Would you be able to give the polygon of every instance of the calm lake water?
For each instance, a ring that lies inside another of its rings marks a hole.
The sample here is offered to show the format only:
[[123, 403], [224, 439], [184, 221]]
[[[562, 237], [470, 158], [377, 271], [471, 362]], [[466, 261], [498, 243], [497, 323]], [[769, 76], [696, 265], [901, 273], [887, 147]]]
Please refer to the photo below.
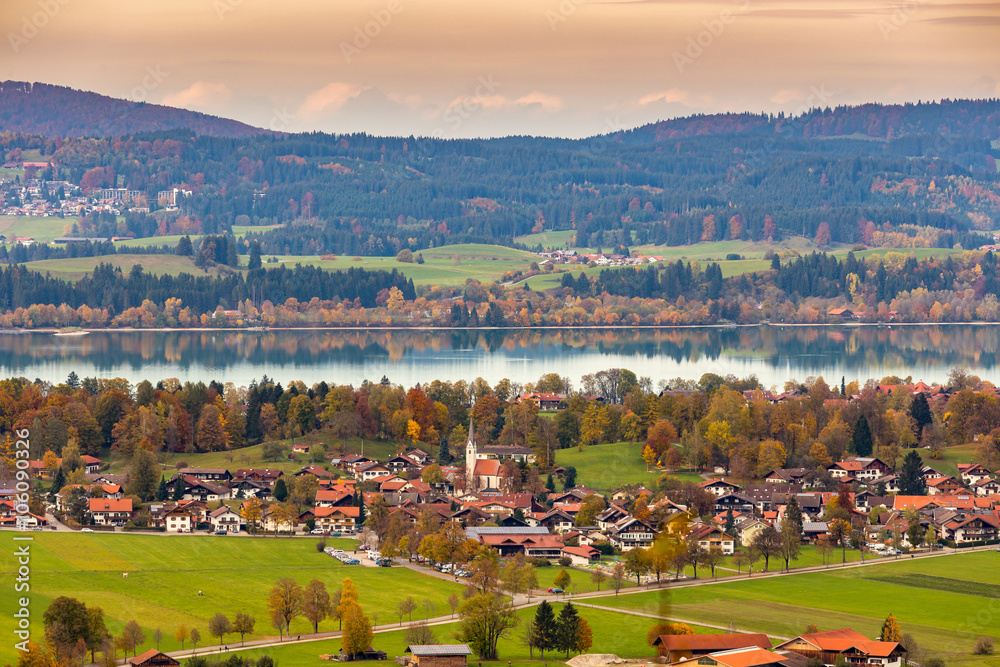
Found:
[[377, 382], [383, 375], [406, 386], [433, 380], [471, 380], [481, 376], [492, 383], [506, 377], [519, 382], [534, 381], [546, 372], [557, 372], [578, 382], [582, 375], [613, 367], [626, 368], [656, 381], [678, 377], [696, 379], [706, 372], [743, 376], [754, 373], [766, 387], [821, 374], [829, 383], [895, 375], [933, 382], [943, 381], [951, 368], [964, 365], [983, 377], [995, 380], [1000, 352], [1000, 326], [950, 325], [887, 327], [790, 327], [771, 326], [731, 329], [699, 328], [622, 330], [453, 331], [106, 332], [67, 337], [48, 334], [0, 335], [0, 377], [19, 376], [59, 383], [73, 370], [81, 377], [124, 377], [131, 381], [164, 379], [231, 381], [241, 386], [265, 374], [286, 384], [290, 380], [358, 384], [367, 379]]

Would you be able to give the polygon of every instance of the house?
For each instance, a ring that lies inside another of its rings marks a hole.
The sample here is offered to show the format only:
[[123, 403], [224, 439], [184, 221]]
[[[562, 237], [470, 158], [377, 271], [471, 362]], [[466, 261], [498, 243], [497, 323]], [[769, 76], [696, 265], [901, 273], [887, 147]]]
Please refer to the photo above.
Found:
[[1000, 482], [992, 479], [984, 479], [972, 484], [971, 487], [977, 496], [989, 496], [997, 494], [1000, 494]]
[[196, 524], [195, 518], [184, 508], [176, 504], [174, 505], [165, 505], [159, 517], [166, 532], [190, 532]]
[[210, 513], [209, 518], [211, 524], [214, 531], [224, 531], [232, 533], [237, 533], [245, 526], [245, 522], [242, 516], [237, 512], [226, 506], [222, 506]]
[[740, 512], [748, 515], [752, 515], [755, 509], [755, 504], [753, 500], [744, 495], [735, 493], [727, 493], [717, 498], [714, 508], [714, 513], [724, 513], [730, 509], [734, 512]]
[[544, 393], [534, 392], [518, 395], [515, 399], [515, 403], [520, 403], [524, 401], [532, 402], [541, 410], [559, 410], [566, 406], [563, 402], [568, 396], [564, 393]]
[[870, 482], [890, 473], [892, 469], [879, 459], [872, 457], [850, 457], [846, 459], [827, 466], [827, 470], [834, 479], [843, 478], [852, 478], [864, 482]]
[[124, 525], [124, 523], [131, 519], [133, 510], [132, 499], [126, 498], [116, 500], [104, 498], [91, 498], [89, 501], [88, 509], [97, 525]]
[[295, 444], [292, 448], [292, 453], [299, 454], [308, 455], [310, 451], [310, 445], [306, 444]]
[[718, 498], [731, 493], [738, 493], [742, 490], [739, 485], [729, 482], [724, 479], [719, 478], [698, 483], [699, 487], [712, 493]]
[[815, 521], [803, 521], [803, 541], [806, 543], [815, 543], [819, 538], [828, 534], [829, 531], [827, 522]]
[[467, 657], [473, 653], [467, 644], [430, 644], [426, 645], [409, 645], [405, 651], [411, 655], [410, 661], [404, 664], [408, 667], [465, 667], [467, 663]]
[[770, 649], [772, 645], [766, 634], [752, 633], [741, 633], [737, 634], [705, 634], [683, 635], [662, 635], [655, 640], [653, 645], [657, 648], [658, 654], [665, 663], [675, 663], [685, 660], [696, 659], [709, 654], [729, 650], [747, 648]]
[[[750, 647], [712, 653], [695, 659], [698, 666], [720, 667], [792, 667], [799, 662], [800, 657], [792, 653], [792, 657], [755, 647]], [[688, 664], [688, 660], [673, 664], [679, 665]]]
[[608, 532], [609, 541], [617, 548], [623, 551], [637, 547], [647, 548], [655, 541], [656, 534], [652, 527], [648, 524], [633, 517], [628, 517], [614, 525]]
[[232, 480], [233, 476], [227, 469], [219, 468], [183, 468], [178, 471], [179, 476], [190, 476], [202, 480], [221, 481], [227, 483]]
[[488, 527], [484, 526], [474, 527], [469, 526], [465, 530], [467, 538], [497, 549], [502, 557], [510, 556], [521, 553], [528, 557], [535, 557], [552, 559], [559, 558], [564, 545], [562, 536], [550, 534], [547, 529], [540, 527]]
[[360, 508], [356, 506], [336, 506], [332, 507], [318, 507], [313, 510], [316, 526], [324, 529], [338, 531], [352, 531], [356, 528], [357, 522], [360, 516]]
[[154, 648], [150, 649], [139, 655], [126, 660], [126, 663], [134, 667], [178, 667], [180, 662], [166, 654]]
[[785, 650], [800, 654], [807, 658], [815, 658], [825, 665], [831, 666], [841, 660], [850, 665], [862, 665], [866, 667], [899, 667], [905, 649], [896, 642], [887, 642], [873, 641], [851, 629], [835, 630], [801, 635], [777, 646], [775, 650]]
[[960, 478], [966, 484], [975, 484], [982, 480], [990, 479], [992, 475], [990, 470], [979, 464], [971, 463], [969, 464], [958, 464], [957, 466]]
[[813, 476], [813, 471], [807, 468], [790, 468], [788, 469], [783, 468], [772, 470], [763, 477], [766, 484], [803, 484]]
[[340, 489], [318, 489], [315, 498], [315, 507], [341, 507], [354, 505], [354, 494], [350, 492]]
[[696, 540], [701, 548], [708, 550], [715, 548], [719, 549], [724, 555], [730, 555], [734, 553], [735, 549], [735, 539], [730, 535], [724, 532], [720, 527], [706, 524], [696, 524], [691, 527], [690, 536]]
[[572, 565], [577, 566], [586, 566], [592, 563], [600, 561], [601, 552], [590, 546], [570, 546], [562, 548], [562, 556], [570, 558]]
[[927, 481], [927, 491], [928, 495], [952, 495], [966, 491], [962, 483], [957, 479], [951, 476], [943, 476]]
[[84, 466], [84, 472], [90, 474], [97, 474], [102, 464], [101, 460], [95, 457], [88, 455], [81, 456]]
[[334, 474], [316, 465], [309, 465], [303, 467], [295, 473], [296, 478], [305, 475], [310, 474], [320, 479], [329, 479], [337, 477]]
[[947, 512], [947, 518], [942, 517], [939, 524], [940, 528], [939, 534], [942, 539], [951, 540], [957, 543], [985, 540], [995, 540], [1000, 532], [1000, 521], [994, 513], [975, 513], [969, 514], [954, 512]]

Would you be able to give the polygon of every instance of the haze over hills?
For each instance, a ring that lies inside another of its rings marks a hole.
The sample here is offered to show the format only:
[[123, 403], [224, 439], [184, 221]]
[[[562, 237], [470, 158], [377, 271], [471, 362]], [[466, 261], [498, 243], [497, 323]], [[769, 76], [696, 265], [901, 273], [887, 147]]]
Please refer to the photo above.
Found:
[[183, 109], [160, 105], [114, 98], [96, 93], [43, 83], [0, 81], [0, 130], [57, 137], [116, 136], [184, 128], [189, 129], [198, 135], [229, 137], [245, 137], [269, 132], [240, 122]]

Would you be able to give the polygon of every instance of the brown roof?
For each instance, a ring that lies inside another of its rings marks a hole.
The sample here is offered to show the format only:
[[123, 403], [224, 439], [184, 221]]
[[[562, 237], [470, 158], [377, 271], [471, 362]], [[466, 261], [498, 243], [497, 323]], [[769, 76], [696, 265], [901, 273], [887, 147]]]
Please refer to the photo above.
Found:
[[654, 646], [662, 644], [666, 650], [691, 650], [703, 652], [713, 652], [740, 648], [755, 647], [770, 649], [772, 645], [767, 635], [760, 633], [739, 633], [737, 634], [706, 634], [684, 635], [662, 635], [654, 641]]

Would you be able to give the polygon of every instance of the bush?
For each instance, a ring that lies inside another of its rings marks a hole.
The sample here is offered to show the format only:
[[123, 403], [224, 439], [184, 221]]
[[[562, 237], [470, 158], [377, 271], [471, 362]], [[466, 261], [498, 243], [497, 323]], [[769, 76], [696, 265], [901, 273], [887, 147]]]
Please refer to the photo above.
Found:
[[325, 550], [327, 543], [325, 537], [324, 539], [320, 539], [316, 544], [316, 550], [321, 553]]
[[396, 261], [404, 263], [413, 263], [414, 257], [412, 251], [408, 249], [402, 249], [396, 256]]
[[190, 467], [186, 461], [182, 460], [182, 461], [177, 462], [176, 467], [179, 471], [179, 469]]
[[536, 567], [551, 567], [552, 563], [548, 560], [543, 558], [532, 558], [530, 563]]
[[737, 253], [730, 253], [726, 255], [726, 260], [739, 260], [743, 259], [743, 257]]
[[922, 663], [922, 667], [946, 667], [945, 663], [943, 659], [938, 657], [929, 657]]
[[571, 557], [563, 556], [558, 559], [558, 564], [563, 567], [567, 567], [571, 566], [572, 562]]
[[975, 655], [993, 655], [994, 651], [994, 644], [992, 638], [986, 636], [982, 636], [976, 642], [973, 653]]

